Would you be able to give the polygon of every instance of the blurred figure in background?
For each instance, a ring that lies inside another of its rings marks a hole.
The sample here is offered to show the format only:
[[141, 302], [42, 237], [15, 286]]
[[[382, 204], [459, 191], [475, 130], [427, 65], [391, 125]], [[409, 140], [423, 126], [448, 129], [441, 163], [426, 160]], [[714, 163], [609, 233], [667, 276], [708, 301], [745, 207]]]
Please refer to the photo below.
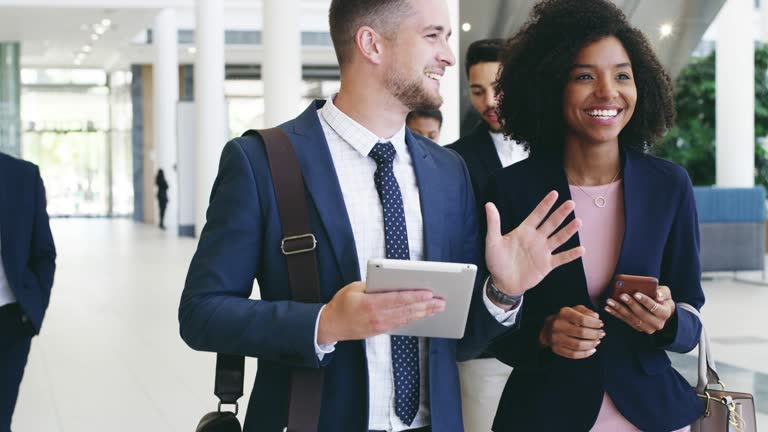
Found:
[[505, 42], [501, 39], [487, 39], [473, 42], [467, 49], [465, 64], [472, 106], [483, 119], [470, 133], [447, 147], [456, 151], [464, 159], [468, 169], [478, 203], [481, 208], [484, 204], [483, 194], [489, 178], [496, 171], [524, 159], [529, 155], [525, 146], [504, 136], [497, 111], [496, 84], [501, 65], [500, 58]]
[[165, 229], [164, 220], [165, 212], [167, 207], [168, 201], [168, 197], [167, 193], [168, 189], [168, 184], [165, 178], [163, 169], [159, 169], [156, 177], [155, 181], [157, 188], [157, 196], [160, 214], [159, 217], [159, 227], [164, 230]]
[[440, 110], [416, 110], [410, 112], [406, 118], [406, 126], [414, 132], [427, 138], [434, 142], [438, 142], [443, 119], [442, 114]]

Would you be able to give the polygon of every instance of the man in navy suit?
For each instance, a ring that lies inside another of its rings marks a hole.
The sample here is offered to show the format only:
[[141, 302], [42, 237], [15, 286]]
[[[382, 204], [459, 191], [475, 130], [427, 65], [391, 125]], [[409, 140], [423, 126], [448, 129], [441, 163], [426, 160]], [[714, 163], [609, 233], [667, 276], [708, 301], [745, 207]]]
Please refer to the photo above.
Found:
[[465, 71], [467, 75], [471, 104], [482, 120], [466, 135], [447, 147], [459, 153], [466, 163], [478, 203], [481, 207], [486, 203], [482, 200], [488, 181], [492, 174], [502, 168], [527, 158], [528, 152], [523, 144], [506, 138], [502, 132], [497, 110], [498, 101], [496, 93], [497, 75], [501, 66], [500, 58], [505, 42], [501, 39], [486, 39], [473, 42], [468, 48], [465, 59]]
[[30, 347], [31, 338], [39, 332], [49, 300], [54, 277], [56, 253], [48, 219], [44, 186], [37, 167], [32, 164], [0, 153], [0, 253], [2, 257], [0, 264], [0, 432], [10, 431], [11, 420]]
[[[404, 126], [407, 113], [415, 109], [437, 109], [443, 101], [438, 91], [442, 74], [455, 60], [447, 42], [452, 30], [445, 0], [333, 0], [330, 9], [330, 29], [341, 70], [340, 93], [326, 101], [315, 101], [295, 119], [280, 126], [295, 148], [306, 187], [311, 228], [315, 237], [322, 303], [292, 302], [285, 259], [281, 251], [281, 227], [263, 141], [255, 134], [233, 139], [224, 149], [198, 248], [191, 263], [179, 309], [181, 336], [193, 349], [257, 357], [259, 364], [244, 426], [249, 431], [282, 431], [287, 422], [289, 377], [293, 368], [324, 368], [319, 431], [427, 431], [456, 432], [463, 431], [456, 360], [471, 358], [482, 352], [491, 340], [515, 328], [523, 293], [556, 267], [577, 258], [583, 252], [578, 248], [555, 254], [551, 252], [576, 232], [577, 224], [571, 224], [554, 236], [550, 236], [572, 210], [572, 203], [564, 205], [546, 218], [556, 196], [547, 197], [522, 227], [502, 237], [498, 229], [487, 237], [485, 251], [492, 277], [478, 276], [465, 334], [461, 340], [389, 337], [388, 332], [405, 324], [443, 311], [446, 303], [421, 290], [369, 295], [365, 290], [365, 269], [369, 258], [392, 258], [480, 264], [482, 254], [475, 200], [465, 166], [458, 155], [412, 133]], [[254, 278], [259, 282], [260, 300], [250, 300]], [[498, 213], [491, 208], [488, 225], [498, 226]]]

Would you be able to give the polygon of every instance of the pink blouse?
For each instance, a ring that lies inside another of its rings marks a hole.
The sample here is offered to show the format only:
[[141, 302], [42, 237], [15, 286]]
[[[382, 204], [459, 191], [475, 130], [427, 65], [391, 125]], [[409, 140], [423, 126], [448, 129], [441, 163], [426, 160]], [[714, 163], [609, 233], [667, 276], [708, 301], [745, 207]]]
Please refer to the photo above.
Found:
[[[599, 300], [610, 284], [620, 254], [625, 228], [625, 224], [622, 180], [620, 179], [608, 185], [581, 187], [570, 185], [571, 196], [576, 203], [575, 213], [583, 221], [579, 233], [580, 244], [586, 249], [582, 258], [589, 295], [594, 305], [601, 306]], [[618, 410], [607, 393], [604, 393], [602, 405], [596, 422], [590, 431], [597, 432], [640, 432]], [[686, 427], [674, 432], [688, 432], [690, 428]], [[600, 204], [605, 203], [604, 207], [597, 207], [596, 200]]]

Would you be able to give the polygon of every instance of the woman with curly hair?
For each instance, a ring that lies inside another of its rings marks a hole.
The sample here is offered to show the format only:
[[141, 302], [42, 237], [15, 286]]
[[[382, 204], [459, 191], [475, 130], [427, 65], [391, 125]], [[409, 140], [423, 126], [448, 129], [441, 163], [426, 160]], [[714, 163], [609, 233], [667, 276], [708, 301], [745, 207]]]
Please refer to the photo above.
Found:
[[[629, 25], [621, 10], [606, 0], [548, 0], [537, 4], [524, 28], [508, 41], [497, 90], [500, 97], [499, 112], [507, 135], [529, 146], [531, 158], [498, 172], [488, 187], [488, 229], [506, 232], [518, 226], [543, 196], [555, 189], [561, 202], [572, 199], [576, 202], [575, 215], [581, 222], [580, 230], [562, 248], [584, 247], [584, 256], [553, 271], [525, 296], [520, 330], [494, 344], [496, 357], [515, 368], [502, 395], [493, 431], [685, 431], [703, 413], [703, 406], [689, 384], [672, 367], [665, 351], [686, 352], [696, 347], [702, 326], [695, 316], [675, 306], [680, 301], [700, 308], [705, 301], [700, 282], [698, 224], [691, 182], [683, 168], [648, 154], [654, 143], [672, 126], [674, 118], [671, 83], [643, 34]], [[612, 280], [619, 274], [657, 277], [660, 284], [654, 299], [639, 292], [614, 298]], [[488, 261], [488, 269], [503, 267], [503, 263]]]

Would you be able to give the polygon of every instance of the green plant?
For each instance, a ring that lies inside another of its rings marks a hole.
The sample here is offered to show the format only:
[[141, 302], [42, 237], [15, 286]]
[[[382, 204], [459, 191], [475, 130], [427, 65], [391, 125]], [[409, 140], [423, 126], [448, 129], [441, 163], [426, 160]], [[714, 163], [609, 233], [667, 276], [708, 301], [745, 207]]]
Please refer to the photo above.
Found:
[[[715, 181], [715, 52], [706, 57], [695, 59], [682, 70], [675, 83], [675, 100], [677, 113], [676, 126], [668, 132], [657, 151], [658, 155], [673, 161], [685, 167], [695, 185], [712, 185]], [[768, 133], [768, 44], [763, 44], [755, 49], [755, 183], [768, 187], [768, 152], [760, 142]]]

